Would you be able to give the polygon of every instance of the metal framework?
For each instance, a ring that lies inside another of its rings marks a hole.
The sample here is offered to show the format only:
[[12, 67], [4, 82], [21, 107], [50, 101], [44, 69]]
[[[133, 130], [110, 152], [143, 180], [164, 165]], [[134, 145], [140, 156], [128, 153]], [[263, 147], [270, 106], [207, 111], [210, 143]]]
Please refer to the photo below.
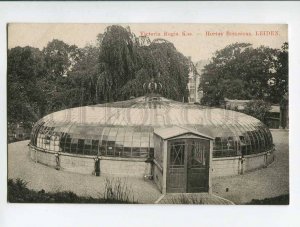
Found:
[[171, 126], [183, 126], [205, 134], [210, 135], [214, 138], [213, 145], [213, 157], [226, 157], [253, 154], [268, 151], [273, 147], [273, 143], [272, 136], [269, 130], [263, 123], [256, 119], [247, 115], [233, 111], [221, 109], [204, 107], [199, 105], [181, 103], [161, 97], [154, 99], [149, 99], [146, 97], [140, 97], [131, 100], [100, 105], [81, 107], [69, 109], [53, 113], [44, 117], [37, 122], [34, 127], [31, 134], [31, 145], [49, 151], [70, 153], [76, 155], [83, 155], [120, 157], [149, 158], [153, 157], [154, 146], [153, 141], [153, 132], [155, 128]]

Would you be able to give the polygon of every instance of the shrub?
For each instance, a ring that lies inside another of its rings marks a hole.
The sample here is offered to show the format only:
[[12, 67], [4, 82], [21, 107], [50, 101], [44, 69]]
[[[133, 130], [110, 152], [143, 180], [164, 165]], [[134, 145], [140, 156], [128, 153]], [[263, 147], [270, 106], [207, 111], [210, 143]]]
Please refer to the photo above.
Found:
[[104, 197], [98, 197], [98, 198], [79, 196], [73, 192], [69, 191], [56, 192], [54, 193], [50, 192], [46, 192], [43, 189], [39, 191], [32, 190], [27, 188], [28, 183], [21, 179], [16, 179], [15, 181], [9, 178], [8, 183], [8, 202], [15, 203], [137, 203], [132, 195], [132, 200], [130, 194], [131, 192], [128, 186], [119, 179], [116, 181], [106, 179], [106, 186], [104, 194]]
[[124, 203], [135, 202], [134, 197], [134, 196], [130, 187], [129, 188], [126, 182], [122, 182], [121, 179], [117, 178], [118, 179], [112, 179], [106, 178], [105, 181], [105, 188], [103, 196], [103, 200], [104, 199], [108, 201], [112, 201]]
[[289, 194], [284, 194], [286, 195], [281, 195], [276, 197], [261, 199], [263, 200], [254, 199], [250, 202], [245, 204], [248, 205], [289, 205]]
[[249, 115], [254, 117], [262, 121], [264, 121], [267, 113], [271, 110], [271, 104], [262, 100], [254, 100], [256, 101], [251, 101], [246, 104], [244, 109], [242, 112]]

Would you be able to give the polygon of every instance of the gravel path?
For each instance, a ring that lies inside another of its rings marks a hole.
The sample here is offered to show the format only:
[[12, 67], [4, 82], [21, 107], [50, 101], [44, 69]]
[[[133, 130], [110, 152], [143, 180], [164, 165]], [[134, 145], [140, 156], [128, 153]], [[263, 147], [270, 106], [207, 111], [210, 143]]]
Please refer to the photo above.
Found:
[[[289, 193], [289, 173], [288, 160], [289, 156], [288, 149], [288, 131], [280, 130], [274, 130], [272, 133], [276, 147], [275, 160], [269, 167], [242, 175], [230, 177], [217, 178], [213, 178], [213, 193], [234, 202], [236, 204], [241, 204], [249, 202], [253, 199], [263, 199]], [[97, 177], [90, 175], [83, 175], [76, 173], [62, 171], [58, 171], [54, 169], [38, 163], [35, 163], [29, 158], [27, 145], [29, 141], [20, 142], [9, 144], [8, 149], [8, 178], [20, 178], [28, 182], [28, 187], [35, 190], [56, 191], [70, 190], [79, 195], [96, 197], [100, 194], [104, 192], [105, 182], [106, 177], [112, 180], [112, 176]], [[131, 188], [134, 195], [134, 199], [141, 203], [154, 203], [161, 195], [154, 184], [150, 181], [146, 181], [138, 178], [118, 177]], [[228, 187], [228, 192], [225, 191]]]
[[[249, 202], [253, 199], [260, 199], [269, 198], [289, 193], [289, 162], [288, 131], [284, 130], [272, 130], [273, 139], [276, 148], [275, 155], [275, 161], [270, 165], [266, 168], [247, 173], [243, 175], [235, 176], [231, 177], [215, 178], [213, 180], [213, 193], [220, 196], [232, 201], [236, 204], [241, 204]], [[226, 192], [226, 188], [230, 189]]]
[[[54, 169], [38, 163], [33, 162], [29, 157], [27, 145], [29, 141], [23, 141], [9, 144], [8, 149], [8, 177], [13, 179], [20, 178], [28, 182], [28, 187], [35, 190], [39, 190], [43, 189], [47, 192], [60, 191], [72, 191], [78, 195], [97, 197], [104, 192], [105, 183], [105, 179], [108, 178], [115, 181], [117, 177], [107, 176], [98, 177], [90, 175], [86, 175], [62, 171], [58, 171]], [[134, 200], [140, 203], [154, 203], [161, 195], [152, 181], [144, 181], [144, 179], [124, 177], [118, 177], [122, 182], [126, 182], [126, 185], [131, 188], [134, 196]]]

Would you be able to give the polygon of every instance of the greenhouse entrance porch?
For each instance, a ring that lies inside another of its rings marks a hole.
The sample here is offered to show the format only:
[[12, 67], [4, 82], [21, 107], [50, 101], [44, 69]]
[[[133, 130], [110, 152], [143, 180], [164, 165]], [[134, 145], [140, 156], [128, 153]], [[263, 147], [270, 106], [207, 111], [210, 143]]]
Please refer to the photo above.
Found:
[[208, 136], [190, 130], [182, 127], [174, 126], [176, 127], [161, 128], [154, 131], [154, 180], [162, 193], [185, 193], [206, 192], [210, 192], [211, 178], [212, 146], [212, 139]]

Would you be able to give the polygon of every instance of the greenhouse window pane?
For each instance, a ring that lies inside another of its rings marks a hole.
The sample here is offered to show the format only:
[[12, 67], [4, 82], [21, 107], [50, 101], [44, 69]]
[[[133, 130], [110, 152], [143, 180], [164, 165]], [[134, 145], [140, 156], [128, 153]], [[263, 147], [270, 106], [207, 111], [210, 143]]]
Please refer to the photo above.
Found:
[[90, 155], [89, 154], [92, 148], [92, 145], [91, 144], [92, 144], [90, 140], [90, 144], [88, 142], [88, 145], [86, 140], [85, 139], [84, 148], [84, 154]]
[[131, 147], [124, 147], [123, 154], [124, 157], [131, 157]]
[[97, 149], [93, 148], [92, 149], [90, 152], [90, 155], [97, 155], [98, 153], [98, 149], [96, 148]]
[[234, 141], [233, 137], [228, 137], [227, 144], [227, 148], [230, 149], [234, 149]]
[[71, 141], [72, 144], [77, 144], [78, 143], [78, 139], [76, 138], [72, 138]]
[[132, 157], [140, 157], [140, 148], [138, 147], [132, 147]]
[[132, 139], [132, 135], [125, 135], [124, 140], [127, 141], [131, 141]]
[[66, 143], [71, 143], [72, 139], [69, 137], [66, 138]]
[[94, 146], [98, 146], [99, 142], [99, 140], [92, 140], [92, 145]]
[[109, 156], [114, 156], [114, 147], [112, 146], [107, 146], [106, 155]]
[[254, 137], [255, 147], [255, 153], [259, 153], [260, 147], [260, 142], [259, 144], [260, 139], [258, 135], [257, 131], [252, 131], [253, 137]]
[[131, 147], [132, 143], [132, 141], [124, 141], [124, 147]]
[[140, 148], [140, 157], [148, 157], [148, 148]]
[[70, 148], [71, 144], [72, 143], [65, 143], [64, 148]]
[[141, 141], [149, 141], [149, 136], [145, 137], [141, 137]]
[[90, 155], [91, 151], [91, 149], [84, 149], [83, 151], [83, 155]]
[[114, 135], [110, 135], [107, 137], [107, 141], [108, 140], [112, 141], [116, 139], [116, 136]]
[[101, 143], [102, 146], [106, 146], [107, 142], [107, 140], [102, 140]]
[[77, 152], [77, 144], [73, 144], [72, 142], [70, 152], [76, 154]]
[[99, 152], [100, 154], [105, 156], [106, 154], [106, 147], [104, 146], [99, 146]]
[[150, 147], [149, 156], [149, 157], [153, 158], [154, 156], [154, 148]]
[[133, 141], [132, 143], [132, 147], [140, 147], [140, 143], [141, 145], [140, 141]]
[[216, 137], [214, 141], [214, 150], [222, 150], [222, 145], [221, 138], [220, 137]]
[[144, 142], [142, 141], [140, 146], [143, 147], [149, 147], [149, 142]]
[[115, 145], [115, 141], [107, 141], [107, 146], [109, 146], [114, 147]]
[[119, 157], [123, 155], [123, 147], [121, 146], [116, 146], [115, 149], [115, 156], [119, 156]]
[[93, 155], [97, 155], [98, 154], [98, 150], [99, 142], [98, 140], [93, 140], [92, 145], [92, 152], [91, 150], [92, 154]]
[[125, 133], [118, 133], [116, 137], [116, 140], [120, 140], [119, 141], [124, 139]]
[[83, 154], [84, 144], [84, 139], [78, 139], [78, 143], [77, 152], [79, 154]]
[[85, 139], [84, 142], [85, 145], [92, 145], [92, 139]]
[[70, 147], [65, 147], [64, 150], [64, 152], [69, 153], [71, 153], [71, 151]]

